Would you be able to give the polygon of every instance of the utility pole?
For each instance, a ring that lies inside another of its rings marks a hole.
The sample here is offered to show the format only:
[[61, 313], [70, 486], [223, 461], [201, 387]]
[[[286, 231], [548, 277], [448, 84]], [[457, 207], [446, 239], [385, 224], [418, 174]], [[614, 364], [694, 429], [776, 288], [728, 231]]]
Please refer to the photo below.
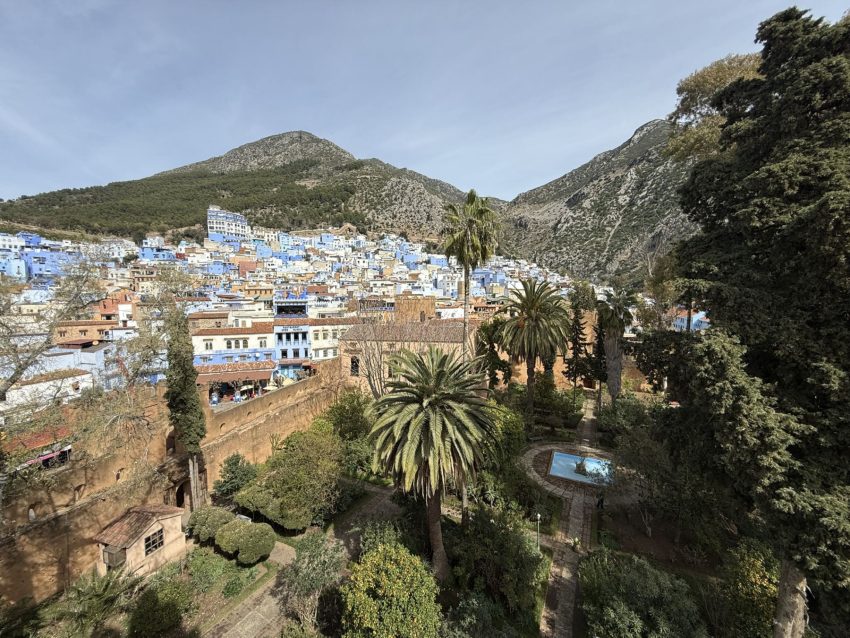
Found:
[[540, 526], [541, 514], [537, 512], [536, 516], [537, 524], [537, 550], [539, 554], [540, 552]]

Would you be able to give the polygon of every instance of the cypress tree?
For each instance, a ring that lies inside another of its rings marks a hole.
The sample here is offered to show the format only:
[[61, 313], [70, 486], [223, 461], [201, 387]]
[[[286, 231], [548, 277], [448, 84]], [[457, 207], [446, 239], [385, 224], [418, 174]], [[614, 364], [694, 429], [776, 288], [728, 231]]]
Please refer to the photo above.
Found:
[[[774, 636], [796, 638], [804, 634], [807, 579], [821, 589], [841, 591], [846, 601], [850, 584], [850, 462], [846, 453], [850, 437], [850, 144], [850, 24], [847, 20], [831, 25], [793, 7], [760, 24], [756, 38], [763, 46], [758, 78], [736, 81], [717, 95], [714, 103], [726, 119], [719, 154], [696, 164], [682, 194], [682, 208], [703, 232], [684, 244], [679, 257], [705, 286], [704, 296], [713, 324], [728, 331], [747, 348], [741, 362], [774, 409], [756, 411], [741, 427], [734, 452], [738, 470], [728, 467], [732, 481], [741, 468], [764, 472], [743, 482], [782, 563]], [[784, 441], [790, 460], [779, 467], [767, 463], [765, 441]], [[715, 411], [699, 425], [719, 428], [732, 417], [724, 403], [705, 406]], [[692, 356], [709, 356], [712, 351], [694, 352]], [[702, 383], [700, 375], [690, 383]]]
[[582, 310], [578, 304], [574, 302], [571, 305], [571, 321], [568, 330], [567, 341], [568, 349], [564, 352], [565, 376], [572, 382], [574, 390], [577, 386], [577, 382], [580, 377], [588, 376], [591, 371], [591, 365], [587, 351], [587, 345], [584, 339], [585, 323], [582, 317]]
[[166, 324], [168, 339], [167, 357], [168, 367], [166, 374], [167, 389], [166, 398], [169, 411], [169, 421], [174, 428], [177, 440], [184, 446], [189, 455], [189, 471], [192, 506], [193, 510], [200, 505], [200, 498], [198, 470], [198, 456], [201, 452], [200, 443], [206, 433], [205, 420], [196, 383], [197, 373], [193, 363], [193, 349], [186, 314], [174, 304], [166, 313]]

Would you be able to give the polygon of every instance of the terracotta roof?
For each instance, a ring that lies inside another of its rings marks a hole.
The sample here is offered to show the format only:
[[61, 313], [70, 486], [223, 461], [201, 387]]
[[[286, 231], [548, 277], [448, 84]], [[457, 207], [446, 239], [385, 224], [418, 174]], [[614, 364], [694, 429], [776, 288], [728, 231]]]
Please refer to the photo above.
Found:
[[199, 311], [187, 315], [188, 319], [216, 318], [226, 318], [229, 316], [229, 312], [225, 311]]
[[90, 372], [80, 369], [69, 368], [69, 369], [57, 370], [37, 375], [27, 379], [18, 382], [18, 386], [24, 386], [76, 377], [90, 374]]
[[60, 426], [55, 429], [47, 429], [36, 432], [29, 432], [8, 440], [2, 447], [9, 452], [19, 449], [30, 450], [36, 450], [61, 441], [71, 435], [71, 429], [66, 426]]
[[108, 526], [94, 538], [96, 542], [115, 547], [126, 549], [136, 541], [155, 521], [183, 514], [184, 510], [178, 507], [163, 505], [151, 505], [132, 508], [121, 517]]
[[436, 320], [427, 322], [403, 322], [360, 324], [352, 326], [342, 338], [346, 341], [355, 341], [359, 340], [395, 342], [430, 343], [463, 343], [463, 323], [458, 321], [442, 321]]
[[255, 322], [251, 327], [226, 327], [216, 328], [218, 327], [202, 328], [193, 332], [193, 336], [214, 336], [237, 335], [271, 334], [273, 331], [273, 322]]
[[259, 371], [272, 370], [277, 366], [273, 360], [262, 360], [258, 361], [250, 361], [216, 364], [196, 365], [195, 368], [199, 374], [210, 374], [249, 371]]

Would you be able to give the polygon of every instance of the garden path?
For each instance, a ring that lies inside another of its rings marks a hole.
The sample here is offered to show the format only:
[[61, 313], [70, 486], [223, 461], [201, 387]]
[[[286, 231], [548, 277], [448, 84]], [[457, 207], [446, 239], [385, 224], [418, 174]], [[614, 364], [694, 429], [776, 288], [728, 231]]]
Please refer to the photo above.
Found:
[[[530, 477], [549, 493], [563, 500], [562, 514], [558, 528], [553, 538], [553, 557], [545, 603], [541, 619], [540, 633], [543, 638], [572, 638], [578, 589], [578, 565], [581, 552], [590, 545], [591, 523], [595, 499], [595, 488], [577, 483], [565, 481], [557, 484], [546, 480], [535, 466], [534, 461], [541, 453], [573, 447], [577, 452], [594, 454], [600, 452], [592, 447], [596, 440], [594, 405], [592, 401], [585, 401], [584, 416], [578, 428], [577, 446], [569, 446], [563, 443], [542, 443], [534, 445], [522, 456], [520, 463]], [[575, 538], [580, 542], [574, 547]]]
[[[276, 578], [272, 578], [243, 601], [222, 620], [203, 634], [204, 638], [278, 638], [285, 619]], [[359, 549], [360, 527], [367, 520], [388, 520], [397, 515], [400, 510], [390, 499], [393, 489], [363, 483], [368, 496], [339, 518], [327, 534], [343, 544], [350, 558], [354, 558]], [[269, 559], [283, 567], [295, 559], [295, 548], [277, 541]]]

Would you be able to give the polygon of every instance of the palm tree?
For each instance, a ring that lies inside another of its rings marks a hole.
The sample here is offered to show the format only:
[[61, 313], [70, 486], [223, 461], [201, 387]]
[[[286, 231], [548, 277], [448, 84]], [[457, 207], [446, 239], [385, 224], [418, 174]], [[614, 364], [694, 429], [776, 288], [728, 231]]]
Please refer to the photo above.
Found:
[[534, 396], [535, 368], [538, 360], [551, 360], [566, 342], [569, 316], [566, 306], [555, 288], [547, 282], [539, 282], [529, 279], [521, 282], [523, 288], [511, 291], [511, 296], [504, 305], [502, 311], [508, 315], [502, 329], [501, 338], [503, 346], [515, 360], [525, 361], [527, 372], [527, 413], [529, 420], [534, 416]]
[[388, 471], [401, 490], [423, 497], [426, 502], [429, 535], [436, 579], [444, 583], [449, 574], [449, 565], [442, 539], [441, 522], [441, 496], [451, 478], [458, 486], [464, 486], [480, 465], [493, 440], [494, 424], [485, 399], [478, 394], [479, 378], [470, 371], [471, 362], [461, 361], [456, 356], [432, 347], [425, 353], [419, 354], [403, 351], [394, 356], [392, 366], [396, 376], [388, 382], [388, 392], [376, 401], [372, 409], [377, 419], [369, 435], [375, 451], [374, 466]]
[[489, 389], [493, 390], [499, 382], [499, 375], [501, 372], [502, 382], [507, 384], [510, 379], [512, 371], [510, 363], [502, 358], [499, 354], [501, 332], [505, 319], [501, 317], [496, 317], [481, 324], [477, 330], [476, 347], [475, 353], [478, 369], [487, 375]]
[[110, 570], [101, 576], [94, 572], [82, 576], [69, 587], [57, 603], [47, 612], [52, 620], [70, 622], [76, 636], [89, 636], [95, 634], [110, 617], [126, 606], [136, 593], [143, 579], [136, 576], [129, 576], [121, 570]]
[[604, 332], [604, 346], [607, 369], [607, 385], [612, 401], [616, 401], [621, 391], [623, 352], [623, 336], [626, 326], [631, 325], [633, 318], [630, 308], [636, 304], [636, 299], [633, 293], [620, 289], [612, 293], [606, 293], [606, 299], [597, 303], [598, 322]]
[[469, 336], [468, 331], [470, 272], [484, 263], [494, 254], [497, 241], [498, 225], [495, 213], [489, 206], [486, 198], [480, 198], [474, 189], [469, 191], [465, 203], [460, 207], [453, 203], [444, 207], [448, 214], [444, 220], [448, 228], [443, 248], [447, 257], [454, 257], [463, 268], [464, 276], [464, 303], [463, 332], [464, 338], [462, 352], [464, 361], [467, 357]]

